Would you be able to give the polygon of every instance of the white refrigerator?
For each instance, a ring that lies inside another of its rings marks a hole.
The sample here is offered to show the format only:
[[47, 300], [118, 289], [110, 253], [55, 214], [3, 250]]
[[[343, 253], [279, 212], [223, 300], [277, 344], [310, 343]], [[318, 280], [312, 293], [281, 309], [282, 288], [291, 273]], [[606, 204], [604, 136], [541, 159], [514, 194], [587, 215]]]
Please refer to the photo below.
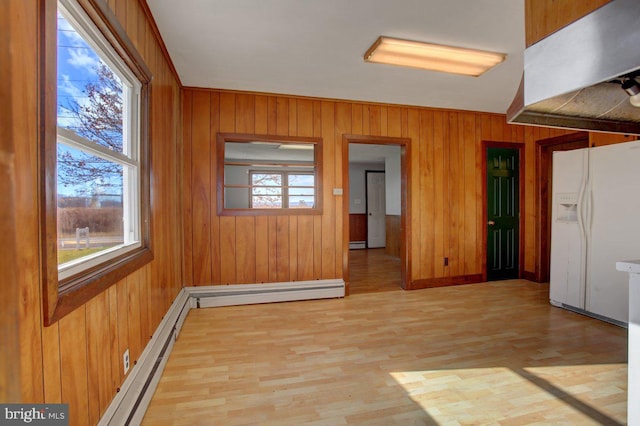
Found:
[[568, 151], [554, 152], [552, 188], [553, 192], [550, 276], [550, 300], [553, 305], [580, 312], [621, 325], [628, 323], [628, 277], [622, 272], [616, 270], [616, 262], [631, 259], [640, 259], [640, 141], [619, 144]]

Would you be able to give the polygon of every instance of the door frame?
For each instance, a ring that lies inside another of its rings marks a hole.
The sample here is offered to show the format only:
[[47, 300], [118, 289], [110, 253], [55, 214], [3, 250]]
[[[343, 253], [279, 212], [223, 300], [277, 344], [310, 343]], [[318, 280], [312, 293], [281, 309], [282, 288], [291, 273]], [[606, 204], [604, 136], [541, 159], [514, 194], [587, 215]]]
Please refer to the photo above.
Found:
[[544, 168], [543, 159], [543, 151], [547, 148], [551, 148], [551, 154], [556, 151], [567, 150], [567, 145], [573, 145], [578, 142], [583, 140], [587, 142], [585, 147], [589, 147], [589, 132], [577, 131], [574, 133], [554, 137], [537, 140], [535, 157], [536, 167], [536, 182], [535, 211], [537, 219], [535, 229], [535, 266], [534, 277], [531, 279], [536, 282], [548, 282], [549, 278], [550, 268], [549, 256], [550, 250], [550, 242], [547, 237], [549, 234], [550, 220], [548, 206], [549, 181], [548, 174], [553, 162], [549, 162], [547, 168]]
[[[386, 181], [386, 171], [382, 170], [365, 170], [365, 209], [367, 217], [367, 234], [366, 247], [369, 248], [369, 203], [368, 205], [369, 199], [369, 188], [368, 175], [371, 173], [380, 173], [385, 174], [385, 183]], [[386, 214], [385, 216], [385, 234], [386, 232]], [[386, 200], [386, 187], [384, 193]]]
[[410, 146], [411, 138], [343, 134], [342, 141], [342, 180], [346, 183], [343, 188], [342, 212], [343, 232], [342, 238], [343, 242], [343, 278], [345, 282], [345, 295], [349, 295], [349, 174], [349, 144], [395, 145], [400, 147], [400, 153], [401, 165], [400, 169], [401, 179], [401, 220], [400, 255], [401, 287], [405, 290], [410, 289], [411, 259], [409, 255], [409, 248], [411, 244], [411, 236], [410, 227], [411, 223], [410, 198], [411, 192], [409, 175], [411, 176]]
[[487, 224], [488, 218], [487, 169], [487, 152], [489, 148], [505, 148], [517, 150], [519, 158], [518, 162], [519, 196], [519, 221], [518, 244], [519, 248], [518, 263], [518, 278], [530, 279], [524, 272], [524, 238], [525, 199], [525, 178], [524, 174], [525, 154], [525, 143], [513, 142], [503, 142], [483, 140], [481, 144], [482, 160], [482, 210], [482, 281], [487, 281], [487, 256], [488, 250], [487, 245], [488, 235]]

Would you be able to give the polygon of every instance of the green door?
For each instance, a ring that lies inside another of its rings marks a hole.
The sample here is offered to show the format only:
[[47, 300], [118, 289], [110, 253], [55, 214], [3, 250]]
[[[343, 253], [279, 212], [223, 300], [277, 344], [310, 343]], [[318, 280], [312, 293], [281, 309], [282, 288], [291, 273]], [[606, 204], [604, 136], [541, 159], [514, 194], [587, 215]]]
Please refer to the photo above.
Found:
[[517, 149], [499, 148], [488, 148], [487, 155], [487, 238], [487, 280], [497, 280], [518, 278], [519, 268], [519, 154]]

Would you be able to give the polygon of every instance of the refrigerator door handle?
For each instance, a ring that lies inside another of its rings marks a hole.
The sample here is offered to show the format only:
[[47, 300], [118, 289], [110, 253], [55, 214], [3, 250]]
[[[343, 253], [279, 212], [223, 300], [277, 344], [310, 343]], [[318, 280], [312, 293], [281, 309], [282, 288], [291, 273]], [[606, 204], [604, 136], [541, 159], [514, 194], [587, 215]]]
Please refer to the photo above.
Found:
[[588, 148], [582, 158], [583, 162], [583, 171], [578, 198], [577, 211], [577, 216], [581, 239], [580, 268], [580, 282], [581, 308], [586, 307], [587, 269], [587, 262], [589, 238], [589, 233], [587, 229], [589, 202], [589, 185], [590, 181], [589, 164], [589, 149]]

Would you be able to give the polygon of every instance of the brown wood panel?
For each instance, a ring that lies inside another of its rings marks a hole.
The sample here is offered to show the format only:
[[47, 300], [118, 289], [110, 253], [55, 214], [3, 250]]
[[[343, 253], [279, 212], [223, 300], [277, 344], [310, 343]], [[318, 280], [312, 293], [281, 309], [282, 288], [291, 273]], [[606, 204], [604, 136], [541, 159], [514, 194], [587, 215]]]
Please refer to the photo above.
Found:
[[289, 281], [294, 281], [298, 280], [298, 256], [299, 252], [298, 241], [298, 216], [289, 216], [289, 227], [288, 231], [289, 245]]
[[221, 98], [219, 93], [211, 93], [210, 129], [211, 145], [212, 147], [210, 157], [210, 168], [211, 172], [210, 177], [211, 181], [209, 186], [211, 203], [210, 215], [211, 227], [210, 225], [211, 245], [211, 267], [212, 273], [210, 282], [200, 282], [197, 284], [204, 285], [217, 284], [221, 283], [221, 251], [220, 228], [220, 221], [217, 212], [219, 208], [216, 195], [217, 185], [217, 175], [214, 171], [216, 168], [219, 153], [213, 147], [215, 143], [215, 136], [219, 131], [221, 127], [221, 116], [220, 112]]
[[364, 214], [349, 214], [349, 241], [367, 241], [367, 215], [363, 213]]
[[[334, 157], [334, 188], [341, 188], [348, 187], [348, 180], [343, 183], [343, 176], [344, 170], [348, 170], [348, 167], [343, 167], [343, 151], [348, 151], [348, 144], [343, 148], [343, 144], [347, 143], [343, 137], [346, 134], [351, 134], [351, 127], [352, 103], [336, 102], [335, 115], [335, 125], [334, 134], [336, 146]], [[343, 223], [346, 218], [349, 206], [348, 197], [341, 196], [337, 196], [335, 202], [336, 206], [335, 217], [335, 245], [336, 249], [335, 260], [335, 270], [339, 277], [346, 274], [348, 270], [348, 256], [342, 254], [348, 252], [348, 231], [347, 226]]]
[[462, 207], [464, 218], [464, 233], [460, 236], [463, 246], [464, 262], [464, 266], [461, 270], [461, 275], [467, 275], [480, 270], [481, 264], [477, 255], [476, 246], [476, 242], [480, 237], [477, 220], [478, 213], [477, 204], [478, 194], [476, 190], [476, 183], [478, 179], [476, 163], [479, 153], [476, 147], [476, 141], [475, 134], [476, 126], [475, 115], [471, 114], [465, 114], [462, 121], [462, 128], [461, 132], [463, 136], [464, 149], [463, 153], [464, 197], [464, 203]]
[[0, 196], [3, 201], [3, 208], [0, 212], [0, 235], [3, 235], [3, 243], [0, 247], [0, 268], [3, 272], [3, 283], [0, 287], [0, 300], [4, 301], [3, 307], [0, 311], [0, 401], [20, 402], [20, 368], [18, 307], [19, 303], [19, 285], [16, 268], [16, 223], [15, 219], [16, 207], [14, 195], [16, 178], [15, 155], [13, 132], [13, 115], [12, 70], [13, 56], [7, 48], [12, 45], [10, 32], [5, 30], [12, 25], [10, 2], [3, 2], [0, 6], [0, 25], [4, 30], [0, 35], [0, 46], [4, 46], [0, 53], [0, 97], [3, 101], [0, 107]]
[[[21, 401], [43, 402], [43, 378], [41, 328], [39, 264], [38, 246], [39, 242], [38, 228], [39, 224], [37, 199], [33, 195], [38, 193], [38, 152], [35, 142], [38, 137], [38, 71], [37, 56], [33, 54], [11, 55], [11, 71], [11, 114], [15, 169], [17, 173], [14, 185], [15, 215], [15, 229], [20, 229], [20, 237], [15, 241], [16, 259], [15, 273], [19, 287], [19, 296], [23, 303], [18, 303], [19, 351], [19, 365]], [[13, 0], [9, 2], [11, 21], [9, 39], [11, 52], [36, 52], [38, 39], [35, 30], [38, 26], [38, 4], [34, 1]]]
[[401, 215], [386, 215], [385, 220], [385, 229], [386, 233], [385, 238], [385, 254], [390, 256], [400, 258], [401, 232]]
[[269, 98], [266, 96], [255, 96], [255, 102], [254, 100], [255, 110], [254, 115], [255, 119], [254, 128], [256, 134], [269, 134], [268, 120], [269, 102]]
[[[117, 292], [117, 319], [114, 325], [117, 329], [118, 343], [118, 353], [123, 354], [129, 347], [129, 321], [128, 316], [129, 310], [128, 303], [129, 305], [127, 278], [117, 283], [115, 287]], [[117, 362], [119, 367], [117, 379], [117, 383], [122, 383], [124, 376], [124, 362], [123, 358], [119, 356]]]
[[89, 389], [88, 380], [89, 374], [87, 354], [87, 331], [86, 310], [84, 305], [59, 321], [60, 337], [60, 359], [62, 400], [70, 406], [70, 424], [80, 426], [92, 424], [89, 409]]
[[352, 133], [358, 135], [362, 135], [363, 133], [362, 129], [363, 123], [363, 104], [354, 104], [352, 107], [352, 116], [351, 120], [352, 124]]
[[382, 126], [381, 119], [381, 106], [375, 105], [369, 105], [369, 131], [365, 134], [369, 134], [375, 136], [381, 136], [381, 130]]
[[323, 218], [320, 216], [313, 216], [313, 224], [314, 228], [313, 233], [314, 248], [313, 246], [314, 258], [314, 279], [321, 279], [322, 275], [322, 256], [323, 248], [322, 250], [323, 239], [322, 232]]
[[212, 267], [210, 222], [211, 214], [210, 210], [212, 201], [211, 190], [211, 180], [210, 153], [212, 149], [212, 137], [210, 133], [211, 97], [209, 92], [195, 92], [193, 96], [191, 159], [193, 167], [191, 187], [192, 199], [192, 216], [193, 276], [194, 282], [199, 284], [211, 282]]
[[127, 284], [127, 316], [128, 320], [127, 324], [130, 355], [130, 359], [132, 364], [138, 359], [143, 349], [143, 341], [146, 343], [141, 330], [141, 320], [140, 313], [141, 305], [144, 301], [143, 299], [146, 295], [140, 295], [140, 272], [138, 271], [126, 278]]
[[297, 235], [298, 259], [298, 280], [310, 280], [314, 279], [314, 250], [316, 245], [314, 242], [314, 224], [313, 217], [305, 215], [298, 218], [298, 231]]
[[107, 324], [108, 340], [108, 346], [110, 349], [108, 357], [108, 361], [110, 365], [110, 380], [108, 384], [108, 395], [106, 399], [107, 405], [117, 390], [121, 382], [121, 364], [123, 362], [121, 354], [125, 353], [120, 351], [118, 317], [118, 283], [109, 288], [108, 292], [108, 296], [109, 313], [108, 311], [109, 323]]
[[118, 364], [111, 356], [111, 351], [105, 349], [110, 347], [111, 341], [109, 330], [110, 320], [110, 310], [108, 292], [103, 292], [89, 301], [86, 305], [86, 322], [92, 326], [87, 328], [86, 338], [87, 342], [89, 419], [91, 424], [96, 424], [111, 400], [112, 395], [111, 382], [112, 371], [111, 366], [111, 360]]
[[609, 2], [611, 0], [583, 0], [579, 1], [569, 0], [525, 0], [525, 31], [526, 45], [529, 46], [576, 20]]
[[44, 400], [51, 403], [62, 403], [61, 372], [61, 360], [60, 343], [59, 324], [57, 323], [42, 329], [43, 353], [43, 365], [44, 375], [43, 379], [44, 391]]
[[465, 260], [462, 258], [460, 249], [463, 239], [460, 238], [460, 232], [464, 232], [464, 224], [461, 217], [463, 213], [462, 207], [462, 201], [464, 194], [463, 180], [464, 176], [464, 164], [461, 157], [459, 132], [458, 125], [458, 114], [453, 112], [448, 112], [449, 141], [449, 156], [447, 166], [449, 179], [449, 191], [447, 195], [449, 200], [449, 212], [448, 216], [450, 220], [449, 227], [450, 231], [448, 256], [449, 260], [448, 269], [448, 274], [454, 276], [461, 275], [461, 265]]
[[434, 171], [434, 196], [432, 209], [434, 213], [433, 219], [434, 229], [433, 246], [434, 244], [434, 277], [441, 277], [445, 275], [444, 261], [446, 236], [444, 232], [446, 224], [447, 198], [447, 186], [445, 178], [446, 175], [445, 168], [444, 143], [445, 133], [444, 112], [438, 111], [434, 113], [434, 149], [433, 153]]
[[297, 136], [297, 105], [298, 99], [289, 99], [289, 115], [288, 119], [289, 127], [288, 134], [291, 136]]
[[276, 268], [277, 282], [283, 282], [290, 281], [291, 277], [290, 272], [290, 265], [289, 267], [290, 259], [289, 220], [289, 216], [276, 216]]
[[314, 122], [313, 105], [313, 101], [308, 99], [298, 99], [296, 103], [297, 113], [297, 136], [312, 137], [314, 136]]
[[590, 146], [594, 147], [614, 144], [638, 140], [640, 136], [636, 135], [614, 134], [592, 132], [589, 134], [589, 138]]
[[[230, 132], [232, 133], [236, 131], [236, 94], [232, 93], [228, 93], [220, 93], [219, 98], [219, 115], [220, 119], [219, 130], [221, 132]], [[215, 142], [215, 134], [211, 134], [211, 143]]]
[[267, 119], [268, 129], [268, 134], [272, 135], [277, 133], [277, 98], [273, 96], [269, 96], [268, 101], [268, 115]]
[[402, 113], [403, 109], [399, 107], [389, 107], [387, 117], [387, 136], [396, 137], [402, 137]]
[[236, 250], [238, 246], [236, 238], [236, 217], [222, 216], [220, 219], [220, 246], [221, 250], [220, 277], [222, 284], [227, 284], [238, 283], [237, 279], [236, 260], [238, 254]]
[[182, 140], [183, 144], [182, 167], [182, 172], [181, 179], [183, 184], [182, 199], [182, 219], [183, 247], [182, 260], [183, 264], [182, 271], [182, 281], [187, 285], [193, 285], [194, 281], [193, 274], [193, 259], [194, 255], [193, 246], [193, 229], [192, 186], [192, 171], [193, 167], [192, 160], [192, 106], [193, 92], [189, 91], [184, 91], [182, 101]]
[[417, 179], [419, 183], [417, 191], [420, 195], [412, 197], [416, 201], [417, 209], [414, 210], [417, 223], [413, 228], [419, 231], [420, 238], [414, 239], [414, 246], [412, 252], [420, 254], [416, 260], [420, 268], [415, 275], [429, 278], [434, 276], [435, 272], [434, 266], [435, 254], [434, 250], [435, 230], [434, 204], [435, 194], [434, 157], [434, 111], [420, 111], [419, 149], [414, 152], [414, 173], [418, 175]]
[[235, 105], [236, 110], [235, 113], [235, 132], [242, 133], [255, 133], [255, 99], [254, 95], [242, 94], [241, 95], [237, 95]]
[[275, 216], [268, 216], [268, 234], [269, 276], [269, 282], [278, 282], [278, 244], [277, 246], [278, 235], [277, 228], [278, 230], [277, 217]]
[[285, 136], [289, 136], [289, 99], [282, 97], [276, 97], [276, 135]]
[[269, 234], [268, 217], [264, 216], [257, 216], [255, 220], [255, 279], [256, 283], [270, 282], [269, 273]]
[[235, 219], [235, 234], [236, 246], [235, 250], [236, 254], [235, 258], [236, 276], [235, 281], [241, 283], [256, 283], [256, 273], [257, 269], [256, 258], [256, 221], [254, 217], [250, 216], [240, 216]]
[[335, 186], [335, 174], [334, 157], [336, 152], [334, 131], [335, 121], [335, 114], [333, 102], [323, 101], [321, 106], [322, 122], [323, 148], [323, 163], [324, 167], [323, 174], [323, 188], [322, 247], [321, 253], [322, 265], [322, 278], [325, 279], [341, 276], [335, 268], [335, 263], [336, 243], [331, 236], [335, 235], [335, 216], [337, 213], [332, 191]]

